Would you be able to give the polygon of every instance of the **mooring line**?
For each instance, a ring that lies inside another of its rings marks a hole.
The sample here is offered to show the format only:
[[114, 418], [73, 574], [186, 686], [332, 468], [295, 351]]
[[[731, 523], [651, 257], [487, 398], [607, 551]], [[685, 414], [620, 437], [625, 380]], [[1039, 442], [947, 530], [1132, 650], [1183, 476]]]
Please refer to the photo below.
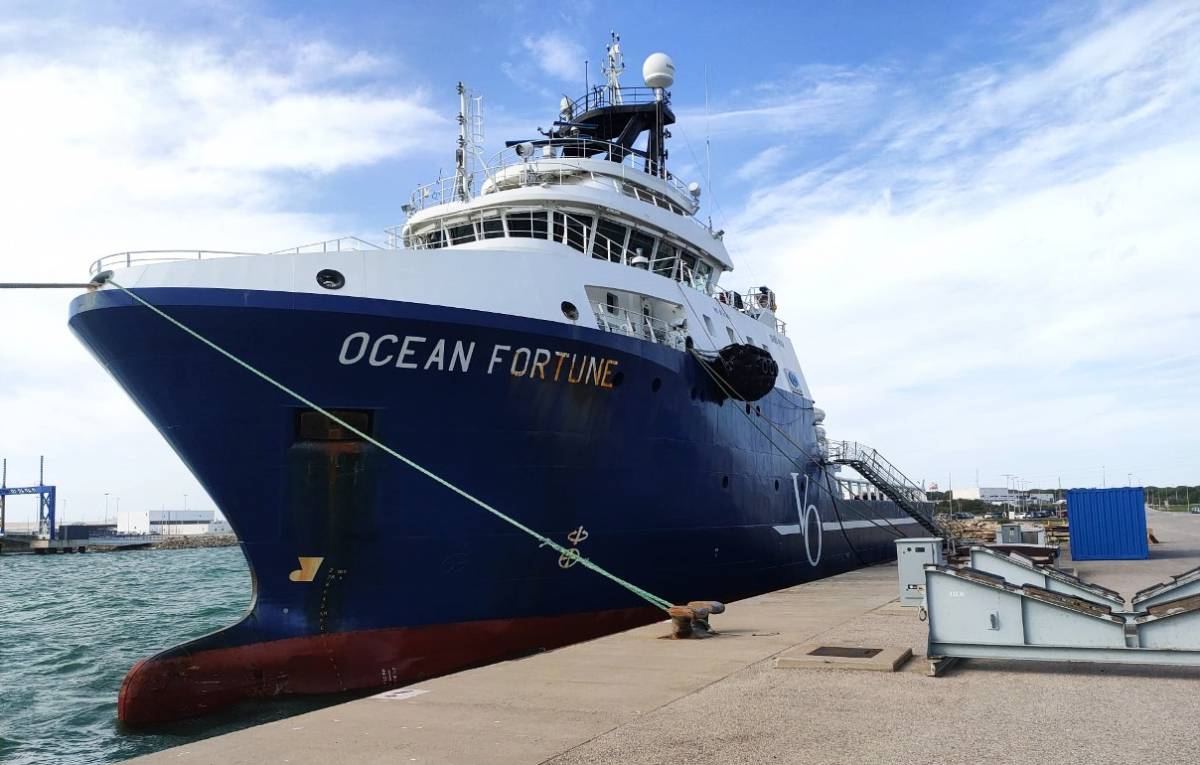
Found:
[[578, 563], [624, 588], [664, 611], [672, 607], [672, 603], [649, 592], [615, 575], [578, 553], [577, 548], [566, 548], [441, 477], [308, 399], [202, 335], [109, 277], [105, 282], [119, 289], [140, 304], [202, 343], [306, 406], [316, 411], [425, 476], [532, 537], [540, 543], [538, 547], [547, 546], [562, 555], [572, 555]]

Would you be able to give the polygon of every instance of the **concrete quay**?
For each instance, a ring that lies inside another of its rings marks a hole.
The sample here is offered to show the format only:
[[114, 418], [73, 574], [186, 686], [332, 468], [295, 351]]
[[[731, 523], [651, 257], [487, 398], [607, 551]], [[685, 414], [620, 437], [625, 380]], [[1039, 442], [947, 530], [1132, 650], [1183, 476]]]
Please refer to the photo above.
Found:
[[[480, 668], [138, 758], [137, 763], [554, 763], [843, 763], [1028, 763], [1032, 761], [1187, 764], [1200, 759], [1200, 669], [971, 660], [938, 678], [926, 677], [925, 628], [913, 609], [898, 608], [895, 566], [878, 566], [740, 601], [712, 621], [720, 636], [691, 642], [659, 639], [670, 632], [665, 622], [519, 660]], [[1152, 545], [1151, 560], [1078, 563], [1078, 575], [1126, 594], [1200, 564], [1200, 516], [1151, 512], [1149, 522], [1162, 544]], [[807, 644], [913, 649], [914, 659], [895, 673], [830, 668], [776, 669], [774, 657], [792, 647]]]

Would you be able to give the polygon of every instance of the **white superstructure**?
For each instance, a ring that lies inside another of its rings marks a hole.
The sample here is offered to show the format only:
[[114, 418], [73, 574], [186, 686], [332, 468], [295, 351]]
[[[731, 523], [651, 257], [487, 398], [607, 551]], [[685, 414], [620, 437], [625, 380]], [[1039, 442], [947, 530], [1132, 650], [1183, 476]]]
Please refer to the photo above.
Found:
[[[514, 142], [488, 162], [475, 162], [478, 106], [460, 83], [460, 123], [455, 174], [418, 188], [404, 206], [407, 222], [388, 230], [388, 247], [380, 247], [352, 237], [268, 254], [189, 252], [120, 253], [95, 262], [93, 273], [123, 267], [120, 281], [125, 287], [225, 288], [350, 296], [442, 306], [594, 327], [677, 348], [710, 352], [738, 342], [766, 349], [780, 366], [776, 386], [811, 398], [784, 324], [777, 316], [776, 296], [766, 286], [744, 293], [724, 289], [720, 280], [733, 266], [722, 235], [697, 219], [702, 189], [677, 178], [665, 169], [665, 125], [674, 121], [664, 85], [673, 81], [674, 65], [664, 54], [653, 54], [644, 68], [650, 88], [621, 88], [615, 80], [623, 69], [616, 35], [609, 49], [609, 82], [571, 103], [564, 99], [556, 127], [539, 140]], [[646, 150], [633, 145], [639, 130], [648, 135]], [[604, 128], [615, 134], [596, 137]]]

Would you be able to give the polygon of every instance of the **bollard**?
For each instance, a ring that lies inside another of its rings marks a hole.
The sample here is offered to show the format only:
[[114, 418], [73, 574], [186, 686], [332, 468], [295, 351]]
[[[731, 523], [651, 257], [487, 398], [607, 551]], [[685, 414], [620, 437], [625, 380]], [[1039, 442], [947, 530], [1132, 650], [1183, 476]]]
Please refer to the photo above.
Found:
[[673, 629], [672, 639], [686, 639], [694, 637], [694, 626], [695, 614], [692, 608], [684, 606], [674, 606], [668, 609], [668, 615], [671, 617]]

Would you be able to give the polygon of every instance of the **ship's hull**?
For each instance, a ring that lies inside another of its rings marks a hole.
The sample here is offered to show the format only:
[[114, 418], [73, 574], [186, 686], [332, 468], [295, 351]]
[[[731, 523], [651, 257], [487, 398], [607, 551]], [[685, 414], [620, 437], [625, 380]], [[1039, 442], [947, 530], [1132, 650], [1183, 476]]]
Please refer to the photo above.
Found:
[[[266, 291], [156, 288], [139, 295], [318, 405], [357, 417], [379, 441], [480, 499], [635, 584], [672, 602], [705, 599], [731, 600], [829, 575], [893, 556], [893, 535], [916, 529], [889, 502], [832, 502], [829, 479], [816, 455], [811, 402], [779, 388], [752, 405], [722, 399], [696, 360], [673, 348], [580, 326], [415, 303]], [[72, 305], [71, 327], [131, 395], [201, 482], [235, 529], [253, 574], [256, 590], [250, 612], [237, 624], [136, 664], [122, 687], [118, 715], [130, 723], [196, 715], [248, 696], [330, 692], [392, 686], [484, 662], [581, 640], [661, 618], [663, 613], [627, 590], [571, 561], [369, 443], [322, 430], [302, 404], [110, 288], [79, 297]], [[787, 440], [772, 430], [767, 418], [787, 431]]]

